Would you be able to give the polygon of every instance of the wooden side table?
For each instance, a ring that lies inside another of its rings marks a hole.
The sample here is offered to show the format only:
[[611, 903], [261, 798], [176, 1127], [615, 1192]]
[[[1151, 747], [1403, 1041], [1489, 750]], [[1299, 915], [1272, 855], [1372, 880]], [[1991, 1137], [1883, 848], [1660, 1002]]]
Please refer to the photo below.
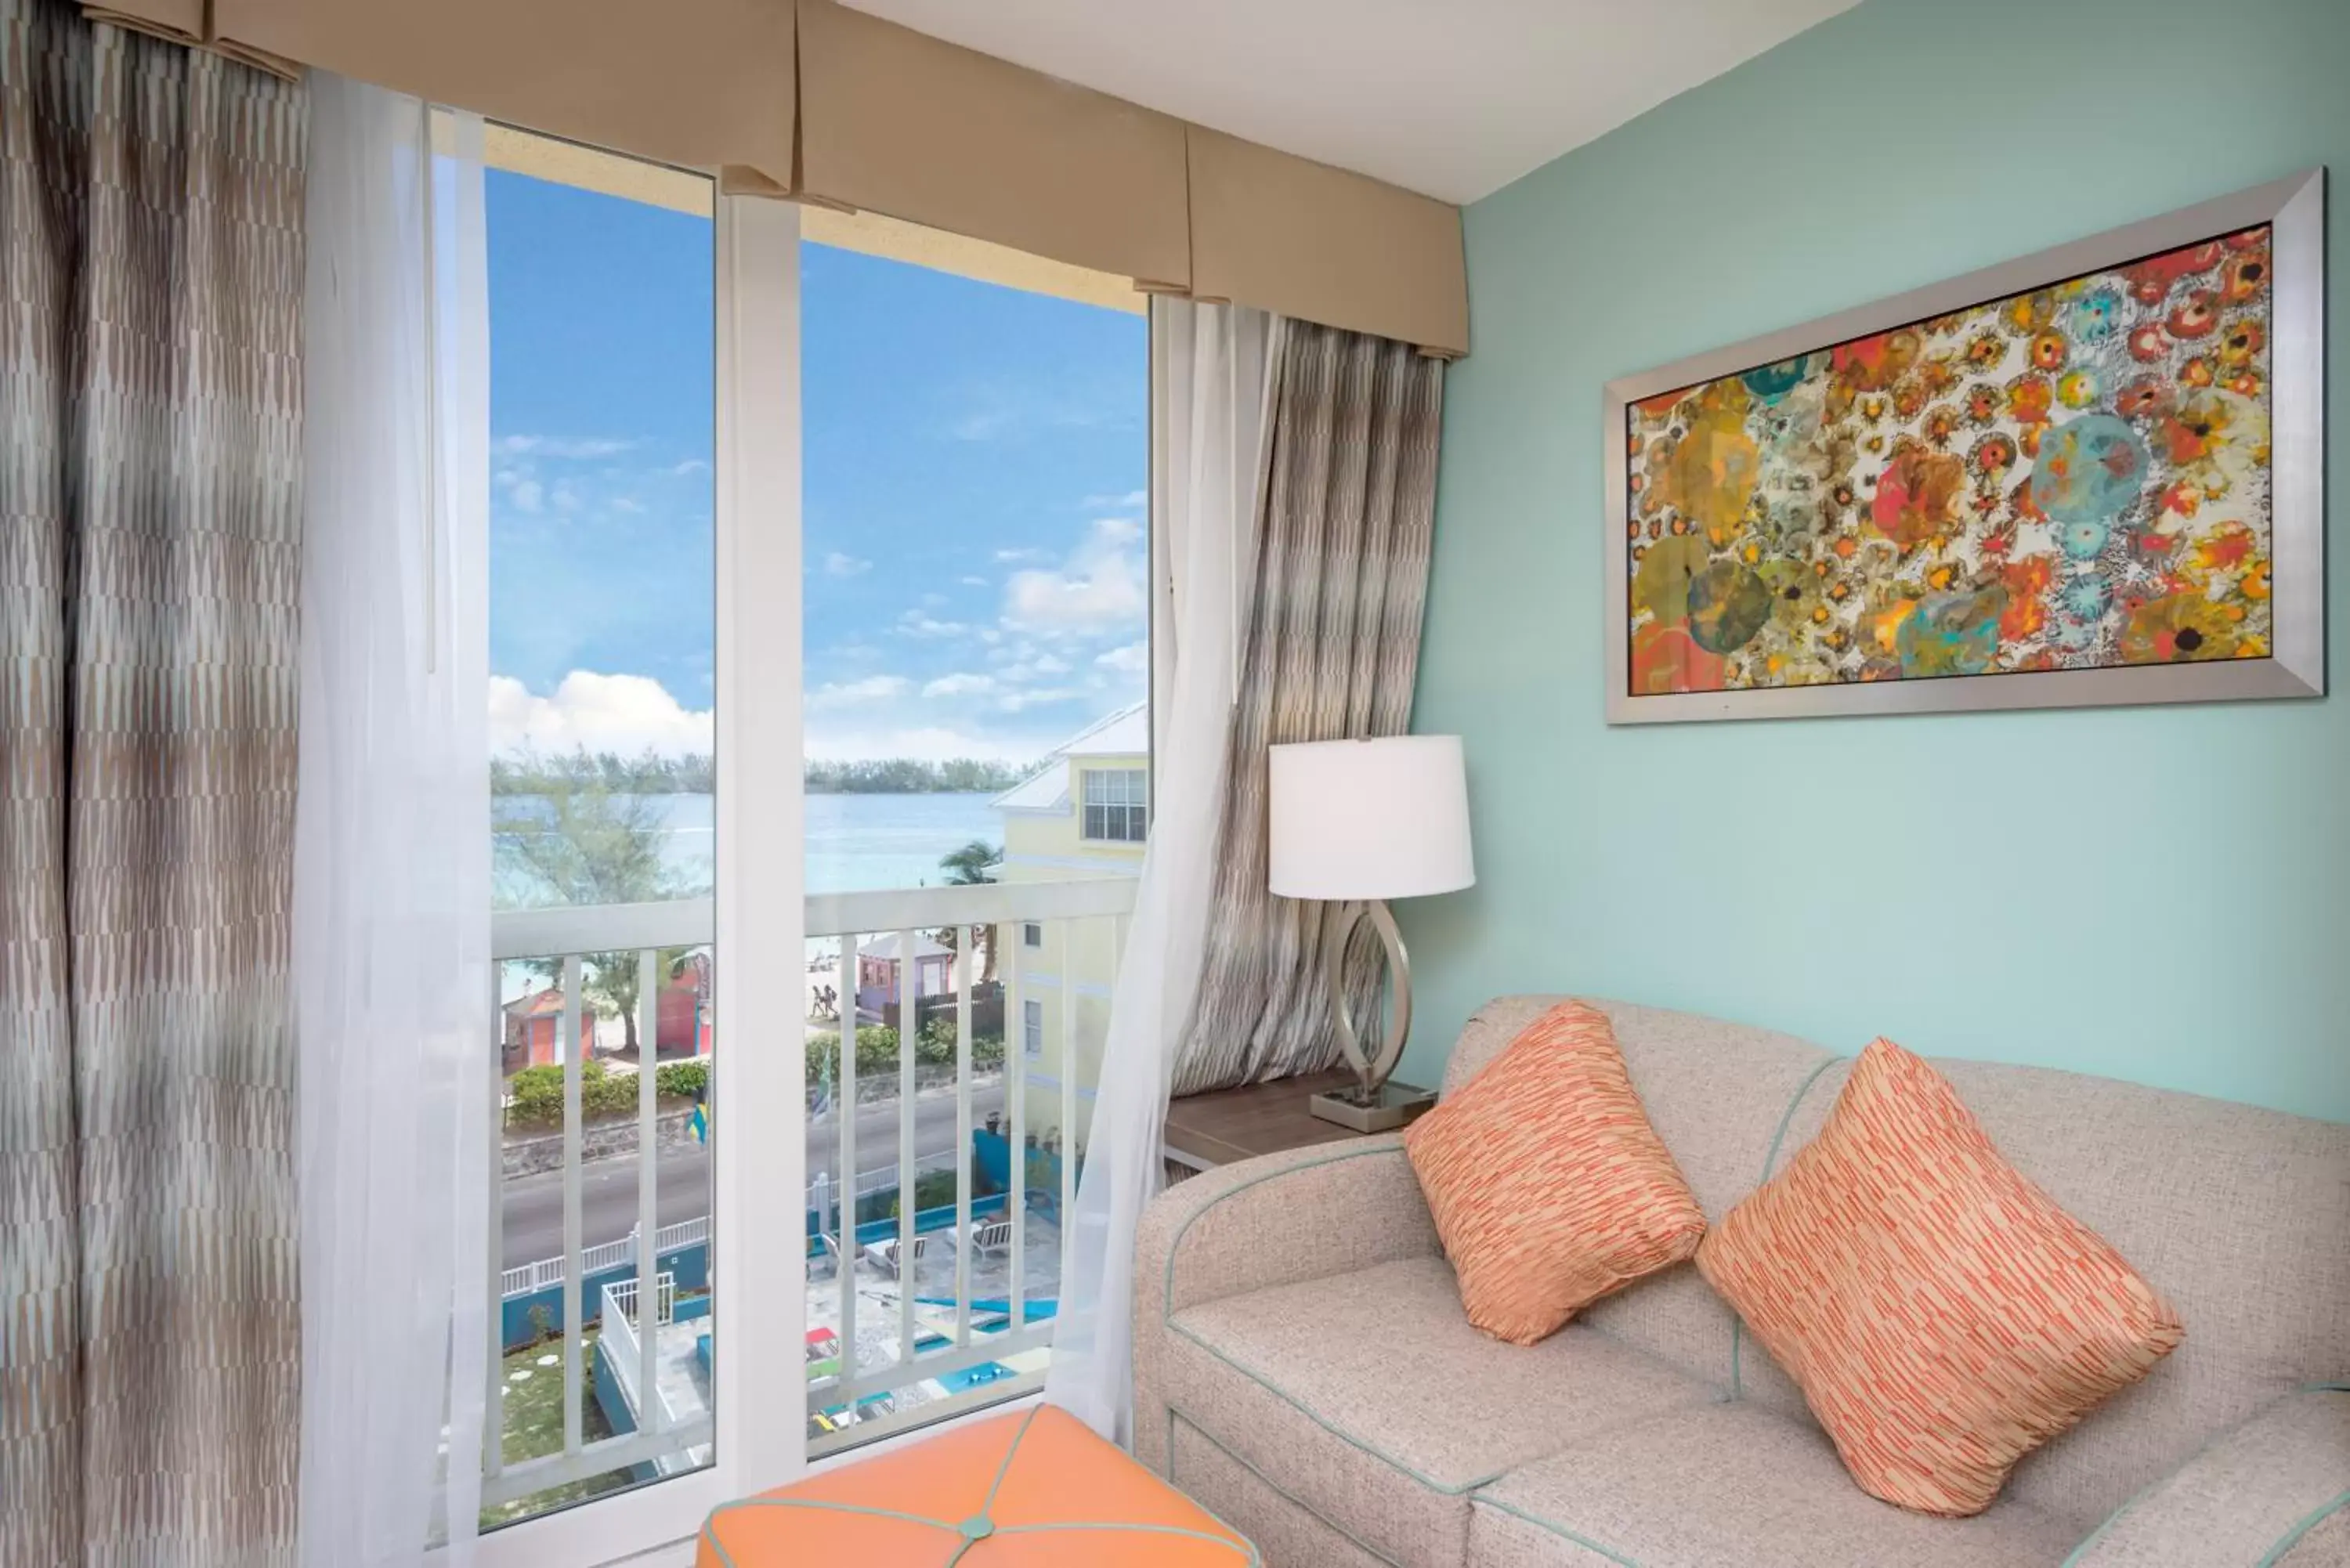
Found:
[[1348, 1141], [1365, 1136], [1313, 1115], [1307, 1106], [1312, 1094], [1346, 1088], [1357, 1080], [1351, 1070], [1340, 1069], [1179, 1097], [1170, 1102], [1163, 1130], [1168, 1182], [1255, 1156], [1307, 1146]]

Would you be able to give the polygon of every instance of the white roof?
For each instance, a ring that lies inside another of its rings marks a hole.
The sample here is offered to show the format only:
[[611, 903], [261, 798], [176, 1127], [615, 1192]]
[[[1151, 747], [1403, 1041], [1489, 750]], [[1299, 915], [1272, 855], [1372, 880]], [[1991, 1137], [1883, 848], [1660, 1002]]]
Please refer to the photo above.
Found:
[[[864, 956], [885, 960], [894, 960], [898, 955], [898, 934], [889, 933], [875, 938], [860, 945], [858, 951]], [[947, 948], [925, 932], [916, 935], [915, 950], [918, 960], [952, 953], [953, 950]]]
[[1100, 718], [1054, 750], [1028, 779], [995, 798], [992, 805], [1001, 811], [1045, 815], [1066, 813], [1070, 807], [1067, 761], [1072, 758], [1148, 755], [1149, 745], [1148, 702], [1139, 701]]

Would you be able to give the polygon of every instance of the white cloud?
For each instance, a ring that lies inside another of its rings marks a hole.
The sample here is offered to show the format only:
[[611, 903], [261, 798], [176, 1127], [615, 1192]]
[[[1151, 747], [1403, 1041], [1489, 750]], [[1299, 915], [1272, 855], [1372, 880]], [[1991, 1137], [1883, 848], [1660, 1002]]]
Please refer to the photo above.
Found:
[[1108, 511], [1139, 509], [1148, 506], [1149, 497], [1147, 491], [1136, 490], [1121, 494], [1098, 494], [1087, 496], [1080, 504], [1083, 509], [1090, 511]]
[[983, 587], [988, 586], [988, 578], [973, 575], [965, 575], [959, 579], [963, 586]]
[[534, 479], [518, 479], [511, 487], [509, 494], [512, 503], [517, 510], [525, 513], [537, 513], [541, 508], [544, 493], [540, 483]]
[[1022, 630], [1046, 636], [1097, 633], [1141, 622], [1146, 609], [1143, 561], [1136, 545], [1140, 529], [1131, 520], [1110, 518], [1095, 522], [1082, 544], [1058, 569], [1030, 569], [1014, 573], [1004, 587], [1003, 620]]
[[611, 499], [609, 504], [610, 509], [615, 513], [631, 515], [642, 514], [646, 509], [642, 504], [630, 497], [621, 496]]
[[557, 510], [567, 513], [576, 512], [581, 504], [581, 500], [577, 493], [568, 484], [558, 483], [552, 494], [552, 501]]
[[824, 560], [824, 568], [827, 575], [837, 577], [847, 577], [857, 576], [869, 569], [873, 564], [870, 560], [851, 556], [842, 552], [835, 551], [827, 554]]
[[534, 696], [521, 681], [504, 676], [492, 676], [488, 689], [489, 726], [493, 751], [504, 752], [528, 746], [543, 752], [567, 753], [578, 748], [632, 756], [648, 749], [666, 755], [711, 752], [714, 729], [712, 711], [685, 709], [660, 682], [648, 677], [572, 670], [549, 697]]
[[911, 690], [911, 681], [905, 677], [894, 675], [878, 675], [851, 681], [828, 683], [808, 692], [805, 706], [815, 711], [867, 705], [891, 701], [907, 694]]
[[900, 635], [922, 639], [943, 639], [966, 635], [972, 629], [963, 623], [940, 620], [920, 610], [909, 610], [902, 615], [896, 628]]
[[984, 673], [957, 672], [930, 680], [922, 689], [922, 695], [927, 698], [955, 697], [983, 694], [993, 691], [998, 684], [994, 678]]
[[710, 472], [710, 463], [699, 459], [688, 459], [676, 463], [669, 471], [672, 476], [683, 477]]
[[1076, 699], [1083, 694], [1079, 690], [1069, 688], [1040, 688], [1008, 691], [1002, 694], [995, 704], [999, 710], [1007, 713], [1017, 713], [1029, 708], [1054, 704]]
[[997, 563], [1011, 564], [1047, 561], [1052, 558], [1051, 552], [1043, 549], [1031, 547], [1002, 548], [994, 551], [993, 557]]
[[494, 443], [494, 451], [505, 454], [581, 460], [612, 456], [631, 450], [634, 442], [624, 440], [604, 439], [569, 439], [517, 434], [502, 437]]
[[1139, 640], [1098, 655], [1094, 661], [1097, 665], [1119, 673], [1133, 674], [1147, 670], [1149, 662], [1148, 640]]

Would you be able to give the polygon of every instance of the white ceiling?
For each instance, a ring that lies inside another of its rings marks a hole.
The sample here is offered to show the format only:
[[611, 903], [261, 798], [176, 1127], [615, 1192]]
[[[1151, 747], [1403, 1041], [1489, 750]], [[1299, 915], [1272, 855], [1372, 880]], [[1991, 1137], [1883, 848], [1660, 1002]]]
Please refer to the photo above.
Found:
[[1854, 4], [1856, 0], [846, 0], [858, 10], [1194, 121], [1456, 202], [1470, 202]]

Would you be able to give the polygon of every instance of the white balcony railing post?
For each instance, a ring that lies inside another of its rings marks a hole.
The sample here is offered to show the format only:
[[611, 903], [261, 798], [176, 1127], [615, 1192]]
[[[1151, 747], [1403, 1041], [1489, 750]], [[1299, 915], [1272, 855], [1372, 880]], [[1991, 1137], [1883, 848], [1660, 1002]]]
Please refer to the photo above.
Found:
[[[638, 1197], [639, 1217], [634, 1233], [637, 1300], [646, 1300], [652, 1291], [658, 1266], [657, 1248], [651, 1244], [658, 1226], [659, 1152], [657, 1133], [659, 988], [659, 954], [648, 947], [638, 953], [638, 1034], [639, 1044], [638, 1123], [639, 1143]], [[658, 1433], [663, 1422], [660, 1401], [650, 1397], [658, 1383], [659, 1327], [646, 1328], [640, 1323], [638, 1342], [639, 1430]]]
[[[859, 1191], [857, 1165], [858, 1084], [857, 1068], [857, 1025], [859, 1013], [857, 983], [858, 979], [858, 932], [843, 931], [840, 935], [839, 970], [840, 1021], [838, 1060], [838, 1095], [835, 1107], [837, 1151], [840, 1172], [841, 1212], [837, 1221], [837, 1273], [840, 1297], [839, 1364], [842, 1383], [854, 1383], [859, 1369], [856, 1326], [855, 1272], [860, 1252], [858, 1238], [857, 1202]], [[855, 1409], [853, 1398], [847, 1411], [853, 1421]]]
[[898, 1362], [902, 1366], [911, 1366], [915, 1356], [915, 1296], [917, 1285], [917, 1244], [919, 1160], [917, 1150], [917, 1051], [919, 1033], [920, 964], [912, 929], [901, 929], [898, 933], [899, 1100], [899, 1107], [898, 1189], [899, 1231], [897, 1261], [899, 1308]]
[[954, 1344], [959, 1349], [970, 1344], [971, 1293], [973, 1242], [971, 1183], [973, 1081], [972, 1004], [972, 985], [973, 950], [979, 944], [979, 927], [956, 927], [956, 1144], [955, 1308]]
[[582, 1169], [582, 1091], [586, 1050], [581, 1035], [581, 959], [577, 953], [565, 957], [562, 967], [563, 1003], [559, 1025], [563, 1068], [563, 1253], [565, 1272], [563, 1354], [564, 1386], [564, 1453], [576, 1456], [582, 1445], [583, 1421], [580, 1356], [584, 1342]]

